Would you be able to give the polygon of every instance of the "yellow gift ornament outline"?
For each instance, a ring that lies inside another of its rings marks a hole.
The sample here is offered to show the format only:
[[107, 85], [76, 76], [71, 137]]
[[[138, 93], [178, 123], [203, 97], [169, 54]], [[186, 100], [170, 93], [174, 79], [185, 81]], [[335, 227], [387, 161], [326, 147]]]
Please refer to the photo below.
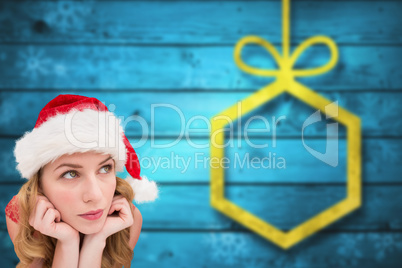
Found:
[[[326, 72], [334, 67], [338, 59], [338, 51], [335, 42], [327, 36], [315, 36], [306, 40], [294, 50], [291, 56], [289, 56], [289, 15], [290, 5], [289, 0], [283, 0], [282, 24], [283, 28], [283, 55], [282, 57], [271, 43], [258, 36], [247, 36], [239, 40], [235, 47], [234, 54], [234, 59], [239, 68], [250, 74], [261, 76], [272, 76], [277, 78], [274, 82], [262, 88], [253, 94], [218, 114], [211, 119], [210, 149], [211, 159], [217, 159], [216, 165], [211, 165], [210, 176], [211, 176], [210, 187], [211, 194], [210, 199], [211, 206], [227, 216], [282, 248], [286, 250], [308, 237], [348, 214], [361, 206], [361, 121], [359, 117], [339, 106], [296, 81], [294, 77], [301, 77], [318, 75]], [[276, 97], [285, 92], [322, 112], [345, 126], [347, 130], [347, 197], [290, 230], [285, 232], [266, 222], [257, 216], [247, 211], [225, 198], [224, 193], [224, 171], [222, 163], [224, 156], [224, 129], [229, 120], [234, 121]], [[255, 44], [264, 47], [273, 57], [279, 66], [279, 70], [259, 69], [245, 64], [241, 58], [241, 51], [247, 44]], [[294, 64], [303, 51], [316, 44], [322, 44], [327, 45], [331, 53], [331, 59], [323, 66], [305, 70], [293, 69]], [[225, 117], [227, 120], [218, 120]], [[241, 107], [240, 112], [237, 105]]]

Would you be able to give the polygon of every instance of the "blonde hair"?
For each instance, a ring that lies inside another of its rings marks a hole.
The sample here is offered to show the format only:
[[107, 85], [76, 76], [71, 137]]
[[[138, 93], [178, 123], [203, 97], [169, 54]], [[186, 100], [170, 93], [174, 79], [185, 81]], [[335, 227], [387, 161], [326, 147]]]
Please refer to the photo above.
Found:
[[[29, 216], [36, 204], [36, 197], [43, 194], [39, 190], [40, 176], [40, 171], [22, 186], [18, 194], [19, 210], [19, 222], [20, 228], [14, 242], [15, 251], [20, 261], [16, 268], [28, 267], [35, 259], [43, 259], [43, 267], [51, 267], [52, 265], [57, 239], [44, 235], [34, 229], [29, 223]], [[108, 237], [106, 241], [106, 246], [103, 252], [101, 268], [123, 267], [121, 266], [129, 267], [133, 256], [133, 252], [129, 246], [130, 232], [129, 227]], [[124, 197], [131, 203], [134, 197], [134, 193], [130, 185], [124, 180], [116, 176], [116, 186], [115, 195], [119, 194]], [[133, 213], [132, 207], [130, 206], [132, 213]]]

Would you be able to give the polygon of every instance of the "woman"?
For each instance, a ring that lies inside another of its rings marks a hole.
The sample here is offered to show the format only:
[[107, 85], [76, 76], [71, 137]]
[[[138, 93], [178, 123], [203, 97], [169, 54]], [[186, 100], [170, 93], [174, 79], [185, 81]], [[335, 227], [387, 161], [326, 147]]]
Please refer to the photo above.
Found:
[[[133, 251], [141, 232], [142, 220], [140, 212], [132, 203], [133, 198], [136, 202], [154, 201], [158, 194], [157, 184], [140, 177], [140, 168], [137, 155], [125, 135], [118, 119], [98, 99], [75, 95], [59, 95], [45, 106], [40, 113], [34, 129], [17, 141], [14, 153], [17, 163], [17, 168], [23, 177], [29, 180], [20, 188], [19, 194], [11, 200], [6, 209], [6, 218], [8, 231], [20, 261], [18, 267], [123, 267], [130, 267]], [[124, 180], [116, 176], [116, 172], [121, 170], [125, 167], [130, 176]]]

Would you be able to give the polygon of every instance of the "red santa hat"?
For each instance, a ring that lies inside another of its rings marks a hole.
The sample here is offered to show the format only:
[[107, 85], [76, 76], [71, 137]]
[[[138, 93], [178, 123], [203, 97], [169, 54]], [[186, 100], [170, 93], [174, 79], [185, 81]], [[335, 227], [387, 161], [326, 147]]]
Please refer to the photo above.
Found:
[[14, 153], [17, 163], [17, 169], [24, 178], [29, 179], [45, 165], [50, 162], [65, 154], [82, 153], [92, 151], [111, 155], [115, 162], [116, 171], [122, 171], [125, 165], [127, 172], [131, 175], [125, 179], [133, 188], [135, 195], [134, 199], [137, 203], [153, 201], [158, 197], [158, 189], [155, 181], [150, 181], [144, 176], [140, 177], [140, 164], [136, 153], [125, 135], [119, 119], [101, 102], [97, 99], [78, 95], [59, 95], [48, 103], [40, 112], [34, 129], [30, 132], [26, 132], [16, 143]]

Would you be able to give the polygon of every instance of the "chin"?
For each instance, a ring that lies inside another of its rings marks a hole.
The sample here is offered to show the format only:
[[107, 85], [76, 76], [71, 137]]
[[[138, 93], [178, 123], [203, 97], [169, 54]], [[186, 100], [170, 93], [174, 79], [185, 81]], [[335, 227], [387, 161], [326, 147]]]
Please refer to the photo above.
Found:
[[103, 226], [98, 224], [97, 225], [91, 226], [81, 226], [81, 228], [77, 228], [78, 231], [83, 234], [88, 235], [97, 233], [101, 231]]
[[79, 224], [79, 226], [75, 226], [78, 228], [74, 228], [78, 231], [83, 234], [88, 235], [97, 233], [101, 231], [104, 225], [106, 218], [102, 219], [99, 219], [98, 221], [83, 223]]

